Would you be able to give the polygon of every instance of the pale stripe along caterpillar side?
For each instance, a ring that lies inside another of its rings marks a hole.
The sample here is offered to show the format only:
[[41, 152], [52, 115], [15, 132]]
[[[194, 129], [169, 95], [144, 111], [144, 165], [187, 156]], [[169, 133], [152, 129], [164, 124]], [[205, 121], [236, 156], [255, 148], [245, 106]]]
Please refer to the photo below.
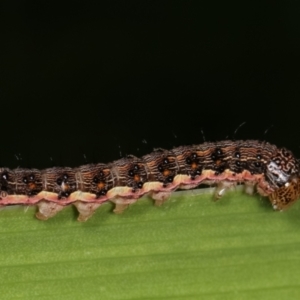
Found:
[[108, 201], [115, 202], [114, 212], [121, 213], [129, 205], [135, 202], [145, 194], [149, 194], [154, 200], [156, 205], [160, 205], [177, 189], [192, 189], [201, 184], [216, 185], [215, 197], [220, 198], [227, 189], [239, 183], [244, 183], [246, 192], [252, 194], [256, 188], [259, 194], [269, 197], [274, 209], [281, 210], [293, 203], [300, 196], [300, 179], [299, 162], [292, 153], [284, 148], [279, 148], [266, 142], [252, 140], [240, 141], [227, 141], [188, 146], [183, 146], [168, 150], [158, 149], [151, 153], [140, 158], [129, 156], [108, 164], [101, 163], [84, 165], [77, 168], [57, 167], [42, 170], [17, 168], [13, 170], [6, 168], [0, 168], [0, 206], [20, 204], [27, 205], [37, 205], [39, 210], [36, 214], [37, 219], [46, 220], [52, 217], [67, 205], [71, 204], [75, 205], [79, 213], [78, 221], [85, 221], [92, 216], [94, 212], [99, 206]]

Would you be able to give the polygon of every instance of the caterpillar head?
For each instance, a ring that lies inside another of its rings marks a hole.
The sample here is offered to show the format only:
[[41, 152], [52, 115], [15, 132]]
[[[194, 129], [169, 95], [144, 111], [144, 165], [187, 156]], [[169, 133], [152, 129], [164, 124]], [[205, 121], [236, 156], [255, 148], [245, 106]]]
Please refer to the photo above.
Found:
[[290, 181], [285, 183], [284, 185], [277, 189], [271, 194], [269, 196], [270, 201], [272, 204], [274, 209], [277, 210], [282, 210], [286, 208], [292, 204], [299, 198], [300, 194], [300, 177], [298, 176], [294, 176]]
[[292, 153], [284, 148], [278, 149], [277, 153], [270, 160], [267, 164], [266, 169], [266, 177], [269, 182], [275, 189], [283, 187], [288, 183], [290, 183], [292, 178], [299, 177], [299, 161], [294, 157]]
[[272, 204], [274, 209], [278, 210], [282, 210], [286, 208], [293, 203], [299, 198], [300, 194], [300, 183], [299, 162], [293, 155], [292, 153], [284, 148], [278, 149], [277, 153], [270, 160], [267, 164], [266, 169], [266, 177], [270, 184], [274, 188], [274, 192], [269, 195], [269, 198]]

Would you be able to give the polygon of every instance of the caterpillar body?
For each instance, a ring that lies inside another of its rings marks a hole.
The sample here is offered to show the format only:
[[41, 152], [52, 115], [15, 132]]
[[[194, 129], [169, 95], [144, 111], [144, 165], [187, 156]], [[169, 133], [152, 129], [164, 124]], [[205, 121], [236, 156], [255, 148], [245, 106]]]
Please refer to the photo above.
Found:
[[131, 155], [108, 164], [99, 163], [82, 165], [76, 168], [62, 167], [55, 167], [42, 170], [18, 168], [13, 170], [6, 168], [0, 168], [0, 206], [13, 205], [38, 205], [38, 211], [36, 215], [37, 219], [46, 220], [54, 216], [67, 205], [74, 204], [79, 212], [78, 221], [83, 222], [90, 218], [98, 207], [109, 200], [115, 203], [114, 213], [121, 213], [130, 205], [146, 194], [150, 195], [154, 200], [156, 205], [160, 205], [177, 189], [192, 189], [201, 184], [216, 185], [215, 198], [221, 198], [228, 188], [243, 183], [247, 193], [251, 194], [256, 190], [261, 196], [268, 196], [272, 205], [275, 210], [283, 210], [298, 199], [300, 195], [300, 173], [299, 162], [290, 151], [265, 142], [253, 140], [225, 141], [205, 143], [199, 145], [183, 146], [177, 147], [170, 150], [158, 149], [140, 158]]

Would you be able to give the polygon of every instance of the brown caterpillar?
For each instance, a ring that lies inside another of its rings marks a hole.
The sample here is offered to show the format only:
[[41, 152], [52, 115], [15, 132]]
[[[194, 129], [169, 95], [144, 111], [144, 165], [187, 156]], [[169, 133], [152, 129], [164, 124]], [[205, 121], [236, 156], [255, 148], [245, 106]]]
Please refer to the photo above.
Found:
[[300, 185], [299, 162], [292, 153], [284, 148], [279, 148], [266, 142], [252, 140], [240, 141], [226, 141], [179, 147], [169, 150], [157, 149], [153, 152], [140, 158], [131, 155], [108, 164], [88, 164], [76, 168], [62, 167], [55, 167], [42, 170], [17, 168], [13, 170], [6, 168], [0, 168], [0, 206], [20, 204], [27, 205], [37, 205], [39, 210], [36, 214], [37, 219], [46, 220], [52, 217], [67, 205], [74, 204], [79, 212], [78, 220], [83, 222], [90, 218], [98, 207], [106, 201], [111, 201], [115, 203], [114, 213], [122, 213], [131, 204], [135, 202], [145, 194], [149, 194], [154, 200], [156, 205], [160, 205], [177, 189], [191, 189], [196, 187], [200, 184], [217, 185], [215, 193], [216, 198], [221, 198], [227, 189], [239, 183], [244, 183], [246, 192], [252, 194], [256, 188], [259, 194], [269, 197], [274, 209], [281, 210], [293, 203], [300, 196]]

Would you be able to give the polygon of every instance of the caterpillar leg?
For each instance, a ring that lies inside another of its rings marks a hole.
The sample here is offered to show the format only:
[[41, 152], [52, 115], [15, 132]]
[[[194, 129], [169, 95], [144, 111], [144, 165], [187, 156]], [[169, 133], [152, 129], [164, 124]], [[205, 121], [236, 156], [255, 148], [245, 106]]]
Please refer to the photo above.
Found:
[[130, 198], [117, 196], [112, 199], [109, 200], [115, 204], [115, 208], [114, 208], [113, 212], [117, 214], [122, 214], [129, 206], [130, 205], [136, 202], [139, 198]]
[[41, 220], [46, 220], [54, 216], [60, 211], [64, 208], [64, 205], [61, 205], [54, 202], [44, 201], [43, 200], [37, 203], [37, 205], [39, 210], [36, 214], [36, 217]]
[[215, 193], [215, 199], [217, 200], [221, 198], [226, 192], [229, 189], [235, 186], [236, 186], [236, 182], [228, 181], [224, 180], [226, 181], [223, 181], [219, 182], [216, 188]]
[[77, 201], [72, 204], [78, 209], [79, 215], [77, 219], [80, 222], [84, 222], [88, 220], [94, 213], [98, 207], [102, 205], [102, 203], [90, 203], [78, 201]]
[[154, 201], [155, 206], [160, 206], [171, 196], [172, 192], [166, 191], [162, 191], [164, 192], [152, 192], [150, 196], [151, 196], [151, 197]]
[[115, 207], [113, 211], [116, 214], [122, 214], [129, 206], [129, 204], [120, 203], [117, 203], [116, 202]]
[[246, 193], [250, 195], [253, 195], [254, 194], [256, 182], [250, 181], [246, 181], [244, 185], [245, 194]]

